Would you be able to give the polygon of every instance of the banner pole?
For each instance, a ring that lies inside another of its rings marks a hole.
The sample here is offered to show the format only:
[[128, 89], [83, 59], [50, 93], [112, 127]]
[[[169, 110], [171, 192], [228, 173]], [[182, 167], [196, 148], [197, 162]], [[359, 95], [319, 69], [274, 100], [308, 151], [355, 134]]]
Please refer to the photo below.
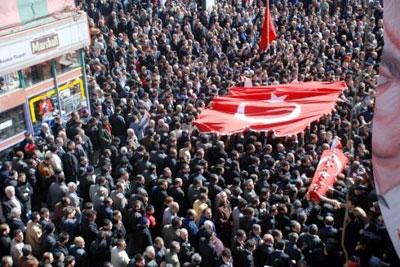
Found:
[[267, 4], [266, 7], [268, 11], [267, 16], [268, 16], [267, 27], [267, 43], [268, 47], [270, 43], [269, 36], [270, 28], [270, 24], [269, 22], [271, 18], [270, 14], [269, 5], [269, 0], [267, 0]]

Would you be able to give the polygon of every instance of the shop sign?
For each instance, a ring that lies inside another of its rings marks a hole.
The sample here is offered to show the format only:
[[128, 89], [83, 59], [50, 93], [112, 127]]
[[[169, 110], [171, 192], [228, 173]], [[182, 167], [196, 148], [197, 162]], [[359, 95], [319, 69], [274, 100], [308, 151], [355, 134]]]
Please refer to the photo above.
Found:
[[55, 23], [45, 27], [38, 27], [22, 32], [15, 33], [12, 37], [6, 36], [0, 38], [0, 76], [26, 68], [60, 56], [69, 52], [74, 51], [89, 45], [90, 41], [87, 18], [86, 14], [79, 14], [76, 21], [72, 19], [63, 23]]
[[59, 46], [59, 39], [58, 34], [52, 34], [47, 36], [35, 39], [32, 41], [31, 42], [31, 48], [32, 54], [35, 54], [47, 51], [53, 48], [55, 48]]

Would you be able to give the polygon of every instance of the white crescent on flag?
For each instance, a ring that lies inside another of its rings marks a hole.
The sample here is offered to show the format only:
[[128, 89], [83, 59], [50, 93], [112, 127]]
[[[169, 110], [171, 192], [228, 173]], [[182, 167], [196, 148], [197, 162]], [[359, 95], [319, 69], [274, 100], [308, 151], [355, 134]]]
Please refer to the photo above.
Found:
[[[291, 103], [292, 106], [293, 104], [294, 109], [293, 111], [286, 115], [279, 117], [252, 116], [249, 116], [245, 114], [246, 103], [241, 103], [238, 107], [237, 111], [235, 114], [235, 118], [249, 123], [266, 124], [271, 124], [290, 121], [295, 119], [300, 116], [301, 112], [301, 107], [300, 105], [295, 103]], [[272, 103], [281, 103], [285, 102], [284, 99], [288, 96], [281, 96], [279, 97], [272, 93], [271, 95], [271, 99], [263, 101], [265, 102]]]

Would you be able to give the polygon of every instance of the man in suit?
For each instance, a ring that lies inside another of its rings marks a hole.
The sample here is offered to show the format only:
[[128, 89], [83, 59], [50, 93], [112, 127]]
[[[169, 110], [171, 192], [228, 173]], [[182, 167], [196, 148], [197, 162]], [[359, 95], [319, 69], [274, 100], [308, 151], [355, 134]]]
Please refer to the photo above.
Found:
[[124, 144], [125, 140], [125, 139], [127, 127], [126, 122], [124, 118], [121, 114], [122, 114], [122, 110], [119, 106], [115, 109], [115, 113], [110, 116], [109, 120], [112, 127], [112, 131], [113, 135], [119, 137]]
[[152, 238], [151, 233], [149, 229], [150, 223], [148, 219], [144, 216], [143, 217], [139, 219], [139, 222], [136, 227], [135, 236], [135, 243], [134, 248], [135, 254], [139, 253], [143, 253], [148, 246], [152, 245]]
[[276, 242], [275, 249], [276, 247], [275, 251], [272, 252], [268, 258], [267, 263], [268, 265], [275, 266], [290, 267], [292, 266], [291, 261], [289, 255], [284, 252], [285, 248], [285, 243], [283, 240], [279, 240]]
[[206, 230], [203, 237], [200, 238], [199, 245], [199, 253], [202, 259], [200, 267], [204, 267], [215, 266], [218, 260], [218, 257], [216, 249], [212, 242], [211, 238], [213, 233], [210, 231]]
[[263, 237], [263, 243], [259, 245], [256, 249], [253, 254], [254, 256], [255, 266], [258, 267], [262, 267], [266, 265], [266, 261], [269, 256], [274, 250], [273, 246], [274, 242], [274, 237], [270, 234], [265, 234]]
[[322, 241], [326, 242], [329, 238], [333, 238], [336, 239], [337, 237], [338, 231], [334, 226], [334, 218], [331, 216], [326, 216], [324, 220], [325, 226], [319, 230], [319, 235]]
[[67, 146], [68, 150], [68, 152], [64, 154], [63, 158], [62, 160], [64, 169], [65, 177], [67, 178], [67, 182], [71, 182], [71, 181], [76, 183], [78, 179], [79, 167], [79, 161], [75, 153], [75, 144], [73, 141], [69, 141]]
[[286, 242], [285, 249], [285, 253], [287, 253], [291, 259], [296, 261], [296, 262], [304, 258], [304, 257], [301, 250], [297, 245], [298, 238], [299, 238], [297, 233], [290, 233], [288, 236], [288, 242]]
[[239, 260], [240, 261], [238, 266], [254, 267], [255, 265], [253, 253], [256, 247], [256, 241], [253, 239], [248, 239], [245, 244], [244, 248], [245, 248], [241, 253]]
[[86, 222], [82, 224], [82, 226], [81, 233], [84, 239], [87, 244], [91, 244], [94, 240], [95, 241], [99, 233], [98, 227], [95, 221], [96, 221], [96, 215], [97, 215], [96, 211], [92, 210], [89, 210], [85, 212]]

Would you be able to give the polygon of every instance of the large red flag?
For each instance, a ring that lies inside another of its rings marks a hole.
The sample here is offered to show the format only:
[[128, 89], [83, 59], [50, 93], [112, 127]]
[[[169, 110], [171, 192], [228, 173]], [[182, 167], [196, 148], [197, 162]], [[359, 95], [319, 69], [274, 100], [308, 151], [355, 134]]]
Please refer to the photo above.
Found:
[[271, 17], [269, 6], [269, 0], [267, 0], [267, 4], [266, 4], [264, 17], [263, 24], [261, 32], [261, 37], [259, 43], [259, 47], [262, 51], [263, 50], [267, 49], [271, 43], [275, 40], [277, 36], [273, 22], [272, 18]]
[[220, 134], [230, 134], [240, 132], [249, 129], [256, 131], [274, 131], [277, 136], [284, 136], [293, 135], [303, 131], [305, 128], [325, 114], [329, 114], [333, 109], [337, 99], [346, 86], [344, 82], [329, 83], [313, 82], [306, 83], [288, 84], [258, 87], [235, 87], [231, 88], [229, 94], [224, 97], [215, 97], [211, 103], [211, 108], [203, 111], [193, 123], [201, 132], [216, 132]]
[[315, 201], [319, 202], [321, 197], [325, 196], [330, 188], [332, 188], [336, 180], [337, 175], [341, 173], [348, 162], [348, 158], [344, 155], [341, 149], [335, 148], [333, 149], [325, 150], [322, 155], [316, 170], [312, 181], [309, 187], [308, 192], [308, 198]]

